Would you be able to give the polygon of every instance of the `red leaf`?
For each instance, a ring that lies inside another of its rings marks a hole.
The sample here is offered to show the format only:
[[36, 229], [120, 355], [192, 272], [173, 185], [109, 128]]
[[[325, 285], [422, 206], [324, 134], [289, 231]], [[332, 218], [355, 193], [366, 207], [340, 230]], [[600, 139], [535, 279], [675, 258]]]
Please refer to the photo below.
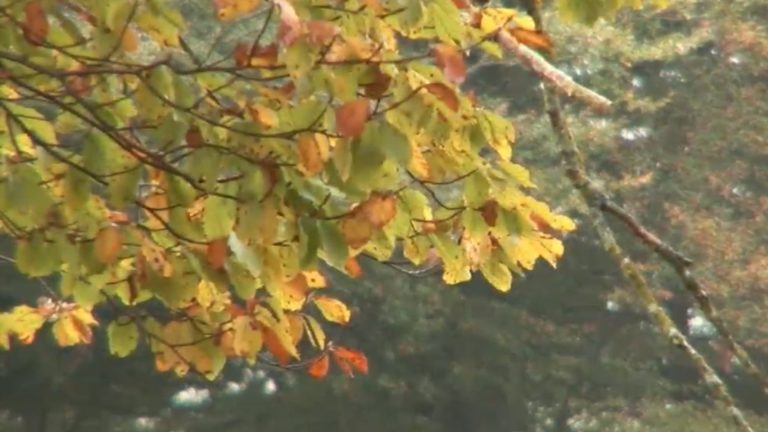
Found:
[[308, 367], [307, 372], [312, 378], [320, 379], [326, 376], [328, 372], [330, 363], [329, 364], [329, 359], [327, 354], [324, 355], [314, 360]]

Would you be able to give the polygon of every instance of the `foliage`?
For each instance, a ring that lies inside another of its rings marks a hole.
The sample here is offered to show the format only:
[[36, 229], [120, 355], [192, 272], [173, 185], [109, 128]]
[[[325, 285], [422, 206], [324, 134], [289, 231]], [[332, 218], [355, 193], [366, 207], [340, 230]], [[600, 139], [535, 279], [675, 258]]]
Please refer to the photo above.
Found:
[[[510, 161], [515, 134], [510, 124], [458, 88], [466, 73], [460, 51], [477, 46], [498, 57], [502, 53], [492, 36], [513, 22], [507, 36], [547, 49], [546, 39], [531, 37], [529, 20], [510, 9], [475, 9], [461, 2], [404, 2], [404, 7], [374, 2], [334, 9], [323, 2], [214, 1], [212, 10], [220, 21], [252, 20], [256, 40], [240, 41], [227, 58], [213, 63], [183, 39], [188, 24], [172, 2], [146, 1], [53, 2], [29, 0], [4, 5], [2, 69], [3, 160], [0, 205], [3, 230], [17, 240], [15, 265], [31, 278], [60, 274], [58, 294], [41, 298], [37, 308], [22, 305], [1, 317], [0, 345], [9, 348], [12, 338], [28, 344], [48, 321], [60, 346], [90, 343], [97, 321], [90, 311], [102, 303], [118, 311], [116, 321], [105, 323], [112, 353], [122, 356], [132, 353], [142, 340], [150, 343], [157, 368], [184, 374], [192, 369], [213, 379], [231, 356], [255, 362], [264, 348], [283, 366], [301, 358], [300, 347], [312, 347], [320, 353], [303, 362], [315, 376], [324, 374], [330, 351], [343, 371], [368, 369], [362, 355], [328, 342], [316, 318], [306, 308], [310, 303], [326, 321], [345, 326], [351, 315], [344, 302], [319, 292], [327, 286], [317, 264], [321, 261], [357, 277], [360, 256], [386, 261], [400, 245], [413, 265], [440, 258], [447, 284], [464, 282], [477, 270], [500, 290], [508, 290], [514, 274], [531, 269], [539, 257], [554, 265], [564, 249], [550, 231], [572, 231], [573, 222], [524, 192], [533, 187], [526, 169]], [[398, 38], [436, 42], [426, 53], [405, 57], [398, 53]], [[499, 155], [492, 165], [479, 155], [484, 147]], [[148, 305], [162, 303], [163, 314]]]

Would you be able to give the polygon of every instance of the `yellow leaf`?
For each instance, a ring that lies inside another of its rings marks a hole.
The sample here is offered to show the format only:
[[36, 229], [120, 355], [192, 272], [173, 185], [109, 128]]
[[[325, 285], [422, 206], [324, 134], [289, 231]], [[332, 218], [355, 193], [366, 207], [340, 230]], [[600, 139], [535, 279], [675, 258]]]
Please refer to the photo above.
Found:
[[324, 331], [321, 326], [315, 318], [308, 315], [303, 316], [306, 332], [312, 345], [316, 348], [320, 350], [325, 349], [326, 337]]
[[345, 326], [349, 321], [352, 313], [346, 305], [337, 299], [322, 295], [316, 295], [312, 300], [321, 312], [325, 319], [331, 322], [337, 323]]
[[55, 339], [60, 347], [67, 347], [92, 342], [92, 332], [88, 325], [82, 321], [73, 313], [65, 313], [54, 323], [52, 329]]
[[262, 350], [263, 342], [262, 331], [252, 321], [251, 317], [243, 315], [236, 317], [233, 321], [233, 348], [235, 355], [245, 358], [251, 365], [256, 362], [258, 353]]
[[287, 317], [290, 329], [290, 333], [292, 338], [293, 345], [298, 345], [303, 337], [304, 333], [304, 322], [302, 318], [299, 314], [288, 314]]
[[327, 287], [327, 281], [324, 275], [318, 271], [304, 271], [303, 273], [306, 279], [309, 288], [323, 288]]

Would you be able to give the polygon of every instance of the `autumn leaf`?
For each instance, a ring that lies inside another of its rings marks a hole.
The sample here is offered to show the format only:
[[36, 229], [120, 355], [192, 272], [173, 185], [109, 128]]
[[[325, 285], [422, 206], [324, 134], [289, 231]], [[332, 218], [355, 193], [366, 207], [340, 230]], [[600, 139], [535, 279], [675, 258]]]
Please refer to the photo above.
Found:
[[356, 258], [351, 257], [347, 259], [344, 267], [347, 274], [353, 278], [358, 278], [362, 275], [362, 271], [361, 267]]
[[369, 73], [364, 82], [360, 84], [363, 89], [365, 96], [371, 99], [378, 99], [383, 97], [389, 89], [392, 81], [392, 77], [382, 72], [379, 65], [372, 65]]
[[355, 371], [365, 374], [368, 374], [368, 361], [364, 354], [360, 352], [339, 346], [335, 346], [331, 352], [337, 365], [346, 376], [353, 377]]
[[329, 364], [330, 366], [329, 358], [327, 354], [323, 354], [323, 355], [312, 361], [307, 369], [307, 373], [313, 378], [320, 379], [326, 376], [329, 370]]
[[374, 193], [360, 206], [367, 219], [374, 228], [382, 228], [388, 224], [395, 216], [397, 211], [397, 199], [393, 193]]
[[458, 85], [462, 84], [466, 77], [466, 68], [462, 54], [456, 47], [446, 44], [439, 44], [432, 47], [432, 52], [435, 58], [435, 62], [438, 68], [442, 70], [443, 74], [448, 81]]
[[300, 21], [293, 6], [289, 0], [274, 0], [274, 3], [280, 11], [280, 19], [277, 34], [277, 39], [283, 47], [288, 47], [292, 45], [300, 35], [301, 27]]
[[349, 308], [343, 303], [337, 299], [322, 295], [316, 295], [312, 297], [312, 301], [319, 309], [326, 320], [339, 324], [344, 325], [348, 324], [351, 314]]
[[260, 4], [262, 0], [213, 0], [213, 3], [218, 20], [223, 22], [235, 20], [247, 14], [256, 10]]
[[370, 114], [370, 100], [366, 98], [359, 98], [352, 101], [347, 102], [336, 108], [335, 112], [336, 124], [336, 130], [341, 136], [351, 138], [362, 136]]
[[140, 43], [138, 34], [134, 30], [130, 28], [126, 28], [123, 32], [121, 42], [121, 46], [124, 51], [129, 53], [133, 53], [137, 51], [139, 47]]
[[50, 28], [47, 14], [43, 6], [43, 2], [39, 0], [33, 0], [27, 2], [24, 7], [24, 14], [25, 20], [23, 24], [25, 38], [31, 45], [41, 45], [45, 40], [48, 34]]
[[425, 86], [424, 87], [427, 91], [444, 104], [448, 108], [452, 111], [458, 112], [460, 102], [457, 95], [451, 88], [444, 84], [440, 83], [432, 83]]
[[316, 270], [311, 271], [306, 271], [302, 272], [306, 280], [308, 287], [313, 289], [318, 288], [323, 288], [327, 287], [327, 281], [324, 275]]
[[298, 148], [300, 164], [299, 169], [307, 176], [312, 176], [319, 173], [324, 169], [325, 163], [330, 156], [330, 143], [326, 136], [316, 133], [305, 133], [300, 136], [298, 140]]
[[498, 203], [494, 200], [489, 200], [482, 206], [480, 210], [484, 221], [490, 227], [495, 227], [498, 219], [498, 210], [499, 208]]
[[263, 342], [267, 349], [278, 361], [282, 365], [286, 365], [290, 362], [291, 356], [290, 352], [286, 348], [274, 330], [266, 328], [262, 330], [263, 338]]
[[209, 264], [213, 270], [219, 270], [225, 267], [228, 251], [227, 238], [219, 238], [209, 242], [206, 247], [206, 257]]
[[310, 44], [324, 46], [330, 43], [336, 36], [340, 34], [340, 29], [337, 25], [327, 21], [315, 20], [311, 20], [303, 23], [304, 30], [307, 40]]
[[544, 33], [535, 30], [531, 30], [519, 27], [511, 28], [506, 30], [520, 43], [531, 48], [538, 49], [547, 53], [552, 53], [554, 50], [554, 45], [551, 38]]
[[122, 235], [120, 229], [116, 226], [109, 226], [99, 230], [94, 240], [94, 254], [97, 259], [104, 264], [112, 264], [118, 259], [123, 245]]
[[360, 248], [366, 245], [370, 239], [373, 233], [373, 226], [362, 208], [358, 207], [343, 219], [339, 224], [339, 228], [344, 239], [347, 245], [354, 249]]
[[245, 43], [240, 43], [235, 47], [234, 54], [235, 64], [240, 67], [247, 66], [257, 68], [263, 68], [276, 66], [278, 58], [278, 46], [275, 44], [264, 46], [257, 44], [250, 46]]

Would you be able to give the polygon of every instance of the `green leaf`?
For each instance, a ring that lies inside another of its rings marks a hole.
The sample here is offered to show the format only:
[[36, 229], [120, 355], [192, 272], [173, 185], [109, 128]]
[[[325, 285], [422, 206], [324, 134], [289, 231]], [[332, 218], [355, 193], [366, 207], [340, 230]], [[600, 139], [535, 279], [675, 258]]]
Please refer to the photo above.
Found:
[[337, 227], [337, 224], [332, 221], [321, 220], [317, 222], [319, 233], [323, 248], [323, 252], [328, 263], [338, 268], [343, 269], [349, 254], [349, 249], [341, 233]]
[[317, 258], [319, 249], [321, 245], [321, 237], [317, 222], [313, 219], [309, 217], [300, 217], [299, 222], [300, 229], [299, 236], [299, 250], [302, 251], [299, 263], [300, 269], [309, 269], [315, 265]]
[[17, 241], [16, 248], [15, 259], [18, 270], [30, 277], [43, 277], [49, 275], [60, 269], [61, 264], [61, 257], [55, 243], [49, 241], [45, 238], [44, 234], [38, 231], [33, 231], [28, 238]]
[[237, 203], [233, 200], [225, 197], [217, 196], [209, 196], [206, 201], [203, 217], [203, 226], [206, 237], [209, 240], [228, 236], [232, 232], [232, 228], [234, 224], [237, 208]]
[[139, 337], [139, 333], [137, 325], [132, 321], [122, 324], [117, 320], [111, 322], [107, 329], [110, 353], [118, 357], [125, 357], [132, 353], [137, 348]]

